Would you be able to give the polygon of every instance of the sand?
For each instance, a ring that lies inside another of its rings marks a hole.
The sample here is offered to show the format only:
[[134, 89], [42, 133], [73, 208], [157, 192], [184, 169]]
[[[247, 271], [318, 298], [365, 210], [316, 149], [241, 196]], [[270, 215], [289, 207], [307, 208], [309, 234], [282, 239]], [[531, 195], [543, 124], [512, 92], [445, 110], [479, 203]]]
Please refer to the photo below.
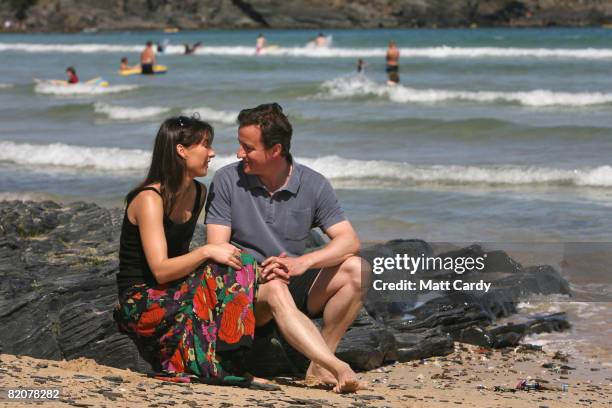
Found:
[[[322, 406], [371, 407], [541, 407], [612, 406], [611, 362], [595, 358], [568, 357], [522, 347], [515, 349], [493, 350], [456, 343], [455, 352], [450, 355], [416, 362], [398, 363], [364, 373], [358, 376], [372, 388], [354, 394], [338, 395], [328, 390], [307, 388], [297, 379], [282, 378], [275, 381], [281, 386], [281, 391], [264, 391], [199, 384], [178, 384], [162, 382], [135, 372], [99, 365], [95, 361], [84, 358], [68, 361], [57, 361], [5, 354], [0, 355], [0, 382], [4, 389], [0, 407], [34, 406], [34, 401], [16, 402], [6, 400], [6, 388], [59, 388], [59, 399], [37, 403], [45, 407], [65, 406], [94, 407], [174, 406], [197, 407], [298, 407]], [[548, 389], [533, 391], [511, 390], [519, 380], [529, 376]], [[494, 386], [503, 386], [506, 392], [495, 391]], [[568, 392], [561, 391], [561, 383], [567, 384]]]

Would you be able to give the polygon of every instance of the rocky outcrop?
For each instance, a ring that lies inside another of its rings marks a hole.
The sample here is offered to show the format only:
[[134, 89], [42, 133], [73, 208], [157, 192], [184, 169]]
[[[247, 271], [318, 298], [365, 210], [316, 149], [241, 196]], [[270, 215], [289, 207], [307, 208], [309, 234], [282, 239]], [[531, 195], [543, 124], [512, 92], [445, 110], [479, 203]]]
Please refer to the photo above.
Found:
[[173, 28], [186, 29], [229, 28], [381, 28], [418, 27], [527, 26], [598, 26], [612, 23], [612, 3], [596, 0], [571, 0], [561, 1], [539, 0], [460, 0], [456, 1], [434, 0], [372, 0], [335, 1], [313, 0], [307, 2], [295, 0], [272, 2], [265, 0], [119, 0], [100, 2], [89, 0], [15, 0], [0, 3], [0, 19], [11, 22], [5, 30], [49, 31], [114, 30], [137, 30]]
[[[111, 315], [117, 294], [115, 276], [118, 271], [117, 251], [122, 213], [120, 209], [105, 209], [89, 203], [74, 203], [64, 206], [51, 202], [14, 202], [0, 202], [0, 328], [0, 350], [7, 353], [52, 359], [92, 358], [101, 364], [144, 371], [147, 367], [128, 338], [118, 333]], [[453, 351], [455, 340], [490, 347], [514, 346], [527, 334], [569, 328], [565, 315], [527, 316], [506, 325], [497, 325], [498, 320], [516, 312], [515, 303], [530, 293], [569, 293], [568, 285], [553, 268], [546, 266], [524, 267], [500, 251], [486, 252], [476, 245], [443, 253], [444, 258], [487, 255], [490, 261], [482, 272], [465, 272], [463, 280], [484, 280], [495, 284], [489, 293], [422, 290], [396, 297], [371, 290], [365, 300], [365, 307], [338, 347], [337, 354], [358, 370], [368, 370], [393, 361], [406, 361], [447, 354]], [[288, 346], [273, 326], [257, 334], [255, 351], [250, 360], [252, 371], [261, 375], [302, 374], [308, 361]], [[430, 244], [420, 240], [396, 240], [363, 249], [363, 256], [371, 262], [376, 256], [392, 257], [398, 254], [418, 255], [435, 253]], [[427, 278], [441, 280], [449, 278], [449, 272], [432, 270]], [[204, 229], [198, 225], [193, 244], [204, 243]], [[410, 277], [401, 271], [387, 270], [388, 279]], [[323, 242], [314, 234], [310, 246], [319, 246]]]

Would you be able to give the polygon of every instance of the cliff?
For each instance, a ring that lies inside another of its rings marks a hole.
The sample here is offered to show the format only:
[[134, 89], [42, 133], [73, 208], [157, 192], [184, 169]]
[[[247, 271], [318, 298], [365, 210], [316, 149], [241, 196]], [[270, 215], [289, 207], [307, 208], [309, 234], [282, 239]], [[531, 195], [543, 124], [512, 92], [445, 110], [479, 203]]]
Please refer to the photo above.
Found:
[[500, 26], [504, 27], [579, 26], [599, 26], [612, 24], [612, 3], [605, 0], [374, 0], [333, 1], [315, 0], [304, 1], [292, 0], [279, 1], [257, 0], [108, 0], [103, 2], [92, 0], [3, 0], [0, 4], [1, 31], [67, 31], [154, 30], [168, 28], [190, 29], [225, 28], [379, 28]]

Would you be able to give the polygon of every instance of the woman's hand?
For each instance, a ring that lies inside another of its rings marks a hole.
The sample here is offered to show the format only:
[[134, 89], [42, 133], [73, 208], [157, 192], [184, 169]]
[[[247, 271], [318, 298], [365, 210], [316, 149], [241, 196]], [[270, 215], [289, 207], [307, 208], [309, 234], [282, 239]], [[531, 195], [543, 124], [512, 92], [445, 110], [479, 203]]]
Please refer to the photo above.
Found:
[[240, 249], [228, 243], [223, 243], [221, 244], [208, 244], [202, 247], [206, 258], [215, 262], [229, 266], [235, 269], [242, 269], [242, 264], [240, 254], [241, 253]]

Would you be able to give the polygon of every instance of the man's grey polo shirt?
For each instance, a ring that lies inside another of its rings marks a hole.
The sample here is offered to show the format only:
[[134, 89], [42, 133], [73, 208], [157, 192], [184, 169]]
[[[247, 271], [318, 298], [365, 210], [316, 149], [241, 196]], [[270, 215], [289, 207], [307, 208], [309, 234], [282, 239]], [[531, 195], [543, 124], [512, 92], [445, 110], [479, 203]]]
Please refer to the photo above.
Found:
[[288, 183], [271, 197], [267, 190], [258, 177], [244, 173], [242, 162], [233, 163], [218, 170], [214, 176], [209, 191], [205, 223], [222, 225], [231, 227], [231, 243], [246, 250], [260, 262], [270, 256], [278, 256], [283, 251], [289, 256], [299, 256], [304, 253], [306, 240], [312, 227], [319, 227], [325, 232], [328, 228], [346, 219], [332, 187], [325, 177], [311, 169], [293, 161], [293, 168]]

